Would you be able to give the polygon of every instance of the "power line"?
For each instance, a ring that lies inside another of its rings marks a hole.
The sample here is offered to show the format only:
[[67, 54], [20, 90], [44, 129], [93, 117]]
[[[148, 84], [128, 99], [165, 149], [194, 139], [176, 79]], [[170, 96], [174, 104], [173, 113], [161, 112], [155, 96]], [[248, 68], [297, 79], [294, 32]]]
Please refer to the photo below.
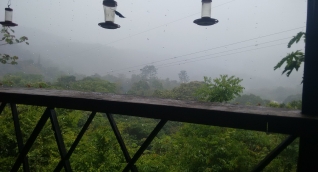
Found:
[[275, 35], [287, 32], [294, 30], [301, 29], [299, 28], [303, 28], [306, 26], [302, 26], [304, 27], [301, 27], [293, 29], [288, 30], [275, 33], [271, 34], [258, 37], [254, 38], [241, 41], [230, 44], [224, 46], [216, 47], [212, 48], [199, 51], [191, 53], [178, 56], [175, 57], [181, 57], [195, 54], [211, 50], [221, 48], [228, 46], [234, 45], [237, 44], [246, 42], [254, 40], [261, 38], [262, 38]]
[[169, 67], [178, 65], [182, 65], [187, 63], [191, 63], [199, 61], [206, 60], [214, 58], [222, 57], [232, 55], [246, 52], [253, 51], [266, 48], [272, 47], [280, 45], [285, 45], [288, 43], [282, 43], [273, 45], [270, 46], [262, 47], [254, 49], [242, 51], [234, 53], [228, 54], [217, 56], [206, 58], [192, 61], [184, 62], [185, 63], [175, 64], [169, 65], [158, 67], [159, 68]]
[[[177, 63], [180, 62], [189, 60], [194, 59], [196, 59], [209, 56], [214, 55], [225, 53], [229, 52], [243, 49], [251, 47], [255, 47], [256, 46], [270, 43], [283, 40], [290, 39], [290, 37], [286, 37], [288, 38], [284, 38], [270, 41], [262, 43], [251, 45], [247, 46], [234, 49], [225, 51], [212, 54], [209, 54], [205, 55], [192, 58], [190, 58], [174, 62], [164, 64], [163, 65]], [[162, 64], [160, 65], [159, 66], [159, 67], [162, 66]]]
[[[287, 32], [295, 30], [306, 27], [304, 26], [302, 27], [300, 27], [283, 31], [278, 32], [262, 36], [249, 39], [229, 44], [216, 47], [211, 48], [198, 51], [191, 53], [181, 55], [168, 58], [160, 60], [154, 61], [155, 62], [146, 63], [129, 67], [116, 70], [114, 70], [106, 73], [116, 72], [131, 69], [138, 67], [139, 67], [152, 64], [161, 62], [171, 60], [173, 60], [177, 58], [191, 55], [208, 51], [225, 47], [242, 43], [254, 40], [271, 36]], [[286, 39], [285, 37], [284, 39]], [[134, 69], [133, 71], [135, 71]]]

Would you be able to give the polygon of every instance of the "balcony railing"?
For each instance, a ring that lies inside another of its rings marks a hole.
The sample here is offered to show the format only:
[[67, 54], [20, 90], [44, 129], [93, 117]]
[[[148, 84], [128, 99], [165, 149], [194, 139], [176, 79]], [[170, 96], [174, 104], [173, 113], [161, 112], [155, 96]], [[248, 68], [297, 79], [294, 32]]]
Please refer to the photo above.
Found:
[[[294, 111], [283, 109], [275, 109], [263, 107], [253, 107], [234, 105], [188, 102], [176, 100], [167, 100], [152, 98], [145, 98], [132, 96], [95, 93], [88, 93], [72, 91], [42, 90], [8, 89], [0, 89], [0, 114], [8, 103], [10, 104], [14, 123], [19, 153], [13, 166], [11, 171], [18, 171], [22, 163], [24, 171], [30, 171], [29, 168], [27, 155], [31, 147], [47, 120], [50, 119], [61, 158], [55, 170], [60, 172], [63, 166], [66, 172], [72, 171], [69, 159], [82, 137], [97, 112], [102, 112], [107, 114], [110, 123], [125, 157], [127, 164], [123, 171], [139, 171], [134, 164], [138, 159], [167, 121], [176, 121], [235, 128], [267, 132], [289, 134], [290, 136], [279, 145], [258, 164], [252, 171], [261, 171], [283, 150], [297, 137], [300, 137], [299, 148], [299, 154], [297, 170], [303, 172], [318, 171], [318, 114], [318, 108], [316, 100], [318, 96], [318, 81], [317, 77], [318, 69], [318, 0], [308, 0], [305, 58], [304, 76], [303, 85], [303, 103], [302, 114], [298, 111]], [[111, 114], [122, 114], [126, 115], [160, 119], [160, 121], [133, 157], [131, 158], [123, 141], [113, 118]], [[91, 111], [91, 114], [69, 150], [66, 150], [54, 108], [61, 108]], [[23, 143], [16, 104], [23, 104], [47, 107], [26, 143]]]
[[[54, 171], [59, 171], [64, 167], [65, 171], [72, 171], [69, 159], [97, 112], [106, 113], [109, 121], [120, 146], [127, 163], [126, 168], [122, 171], [138, 171], [137, 167], [134, 165], [167, 121], [175, 121], [235, 128], [275, 133], [281, 133], [291, 135], [261, 161], [252, 171], [260, 171], [266, 167], [275, 157], [299, 136], [309, 136], [317, 135], [318, 129], [318, 117], [302, 115], [299, 110], [289, 110], [285, 109], [256, 106], [248, 106], [224, 104], [212, 103], [205, 103], [165, 99], [149, 98], [126, 95], [71, 91], [32, 89], [0, 89], [0, 112], [2, 112], [6, 104], [10, 104], [12, 112], [19, 152], [11, 171], [18, 171], [22, 163], [24, 171], [29, 171], [27, 155], [31, 147], [47, 120], [50, 119], [61, 158], [59, 163]], [[160, 121], [133, 157], [130, 156], [114, 120], [111, 114], [118, 114], [150, 118], [160, 119]], [[68, 151], [66, 150], [54, 108], [60, 108], [90, 111], [92, 112], [72, 145]], [[26, 143], [23, 143], [16, 104], [21, 104], [47, 107]]]

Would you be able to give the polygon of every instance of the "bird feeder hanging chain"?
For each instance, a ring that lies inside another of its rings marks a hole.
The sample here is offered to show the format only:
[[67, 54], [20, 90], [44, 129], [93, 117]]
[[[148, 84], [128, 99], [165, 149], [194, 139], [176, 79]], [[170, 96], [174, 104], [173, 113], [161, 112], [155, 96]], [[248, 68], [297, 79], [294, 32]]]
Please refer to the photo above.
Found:
[[10, 8], [11, 2], [11, 0], [8, 0], [8, 5], [7, 3], [8, 7], [9, 8]]

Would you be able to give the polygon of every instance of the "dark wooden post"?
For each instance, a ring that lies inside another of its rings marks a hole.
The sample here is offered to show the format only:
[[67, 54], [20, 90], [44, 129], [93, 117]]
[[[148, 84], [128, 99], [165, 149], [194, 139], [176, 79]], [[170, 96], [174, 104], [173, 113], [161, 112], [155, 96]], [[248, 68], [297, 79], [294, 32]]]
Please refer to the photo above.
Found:
[[[317, 101], [318, 93], [318, 0], [308, 0], [307, 15], [306, 43], [305, 54], [304, 74], [303, 83], [302, 114], [307, 115], [318, 116], [318, 105]], [[301, 135], [300, 137], [298, 167], [297, 172], [307, 172], [318, 171], [318, 135]]]

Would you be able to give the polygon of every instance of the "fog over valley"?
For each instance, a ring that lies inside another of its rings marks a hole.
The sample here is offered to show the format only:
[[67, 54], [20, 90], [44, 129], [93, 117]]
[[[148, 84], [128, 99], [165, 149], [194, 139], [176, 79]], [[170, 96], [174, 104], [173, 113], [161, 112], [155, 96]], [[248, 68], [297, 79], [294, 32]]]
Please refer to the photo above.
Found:
[[315, 171], [318, 167], [316, 146], [318, 142], [316, 134], [318, 123], [316, 103], [313, 98], [317, 95], [316, 66], [318, 18], [318, 0], [53, 0], [0, 1], [0, 106], [0, 171], [95, 171], [118, 172], [126, 171], [139, 172], [236, 172], [255, 171], [278, 172]]
[[[284, 67], [274, 71], [274, 66], [290, 52], [304, 49], [303, 40], [287, 49], [287, 42], [300, 31], [304, 31], [306, 18], [306, 1], [290, 0], [270, 1], [266, 0], [256, 1], [251, 0], [213, 1], [212, 6], [212, 17], [218, 19], [219, 23], [212, 26], [198, 26], [192, 21], [200, 17], [201, 2], [167, 1], [118, 1], [117, 9], [127, 18], [121, 18], [117, 16], [115, 22], [122, 26], [118, 29], [110, 30], [101, 28], [96, 24], [104, 20], [101, 1], [48, 1], [32, 0], [28, 1], [13, 1], [11, 6], [14, 10], [13, 20], [20, 25], [14, 28], [16, 36], [28, 36], [30, 45], [20, 44], [0, 47], [1, 52], [19, 56], [18, 66], [0, 66], [7, 69], [2, 74], [13, 72], [23, 61], [32, 59], [34, 63], [39, 63], [49, 69], [49, 67], [56, 68], [61, 71], [61, 75], [75, 75], [79, 78], [96, 74], [102, 76], [109, 75], [130, 77], [134, 74], [138, 75], [143, 67], [147, 65], [154, 65], [157, 69], [157, 77], [162, 79], [179, 80], [178, 73], [182, 70], [186, 71], [191, 81], [203, 81], [203, 76], [215, 78], [222, 74], [233, 75], [242, 79], [242, 84], [245, 88], [244, 92], [255, 94], [261, 90], [273, 90], [279, 87], [291, 89], [293, 94], [301, 94], [302, 65], [298, 72], [294, 71], [289, 77], [281, 74]], [[37, 71], [22, 69], [22, 72], [42, 74]], [[6, 7], [6, 2], [2, 1], [0, 7]], [[48, 80], [58, 79], [56, 77]], [[165, 3], [170, 5], [161, 5]], [[266, 97], [266, 93], [262, 94]]]

